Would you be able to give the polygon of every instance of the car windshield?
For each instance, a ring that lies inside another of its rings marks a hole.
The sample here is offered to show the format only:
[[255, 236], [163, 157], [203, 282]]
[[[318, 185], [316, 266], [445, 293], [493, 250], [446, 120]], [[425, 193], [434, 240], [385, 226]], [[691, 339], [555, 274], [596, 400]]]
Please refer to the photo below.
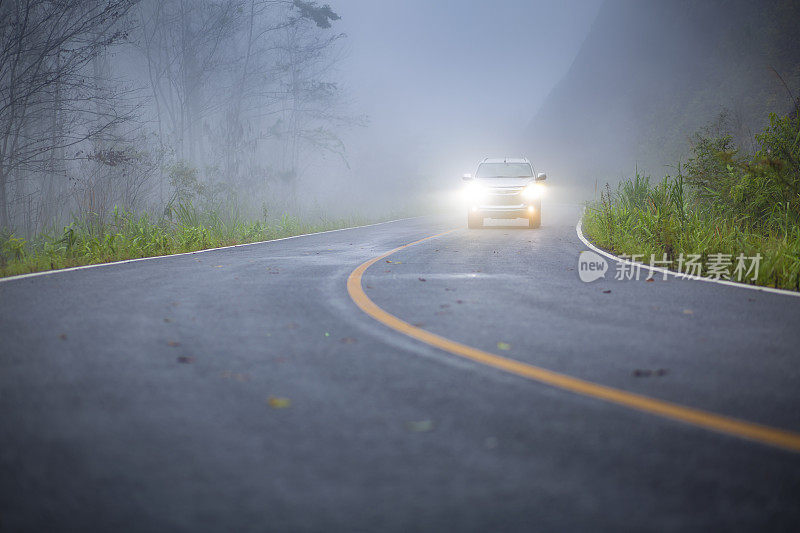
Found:
[[533, 175], [532, 169], [530, 163], [508, 163], [502, 162], [500, 163], [483, 163], [479, 165], [476, 175], [477, 178], [510, 177], [529, 177]]

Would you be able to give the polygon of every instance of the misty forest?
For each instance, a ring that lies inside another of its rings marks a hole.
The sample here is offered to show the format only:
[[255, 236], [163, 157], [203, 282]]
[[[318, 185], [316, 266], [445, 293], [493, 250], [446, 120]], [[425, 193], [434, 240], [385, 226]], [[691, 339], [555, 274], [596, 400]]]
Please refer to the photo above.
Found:
[[[217, 225], [234, 226], [242, 220], [260, 220], [296, 207], [298, 184], [312, 159], [344, 156], [338, 131], [354, 121], [342, 111], [340, 89], [327, 77], [337, 58], [340, 36], [333, 27], [339, 17], [330, 7], [300, 0], [231, 0], [202, 2], [182, 0], [15, 0], [0, 2], [0, 227], [5, 235], [30, 240], [68, 226], [67, 235], [106, 235], [101, 226], [125, 221], [141, 225], [140, 230], [156, 231], [178, 221], [186, 223], [197, 217], [218, 217]], [[202, 235], [192, 245], [209, 244]], [[75, 245], [68, 239], [61, 246]]]

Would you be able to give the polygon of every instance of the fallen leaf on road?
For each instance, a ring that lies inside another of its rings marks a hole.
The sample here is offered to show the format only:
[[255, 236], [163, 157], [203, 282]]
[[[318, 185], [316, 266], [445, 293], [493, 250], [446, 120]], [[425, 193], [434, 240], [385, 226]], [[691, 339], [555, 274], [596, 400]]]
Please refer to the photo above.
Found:
[[419, 277], [418, 280], [422, 282], [425, 282], [426, 280], [425, 278]]
[[690, 309], [684, 309], [683, 312], [683, 314], [690, 315], [694, 314], [692, 313], [694, 312]]
[[176, 347], [180, 346], [180, 343], [176, 341], [169, 341], [167, 342], [168, 346], [172, 347]]
[[268, 405], [272, 408], [277, 409], [286, 408], [291, 405], [291, 401], [287, 398], [283, 398], [270, 396], [267, 400]]
[[180, 356], [176, 358], [179, 363], [193, 363], [195, 359], [194, 357], [188, 356]]
[[651, 278], [647, 278], [646, 281], [647, 282], [653, 282], [655, 281], [654, 278], [650, 277]]
[[429, 420], [423, 420], [419, 421], [408, 421], [405, 425], [407, 430], [411, 432], [429, 432], [434, 429], [434, 425], [433, 421]]
[[510, 344], [503, 342], [498, 342], [497, 344], [497, 348], [501, 350], [510, 350], [511, 347]]
[[392, 263], [392, 261], [390, 260], [385, 260], [386, 263]]
[[669, 370], [660, 368], [655, 370], [645, 369], [636, 369], [631, 373], [635, 377], [649, 377], [654, 375], [659, 377], [667, 374]]
[[221, 268], [224, 266], [222, 265], [216, 265], [215, 268]]
[[611, 290], [610, 289], [609, 290], [605, 290], [601, 291], [605, 294], [607, 294], [611, 293]]
[[329, 332], [325, 332], [324, 335], [325, 337], [329, 337], [330, 335], [330, 333]]
[[354, 338], [350, 337], [347, 337], [340, 339], [341, 340], [339, 341], [345, 344], [353, 344], [357, 342], [358, 341]]

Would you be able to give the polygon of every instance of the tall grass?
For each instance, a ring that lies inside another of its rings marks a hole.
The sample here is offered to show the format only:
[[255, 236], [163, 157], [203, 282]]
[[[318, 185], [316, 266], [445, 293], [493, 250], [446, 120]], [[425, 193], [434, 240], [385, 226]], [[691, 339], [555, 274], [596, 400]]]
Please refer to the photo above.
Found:
[[678, 167], [678, 175], [655, 182], [637, 173], [635, 177], [624, 181], [613, 191], [607, 186], [599, 201], [588, 206], [583, 224], [587, 236], [600, 246], [619, 254], [641, 255], [645, 263], [652, 257], [660, 261], [664, 258], [672, 270], [681, 270], [681, 255], [699, 254], [704, 274], [708, 274], [709, 255], [729, 254], [735, 259], [740, 253], [747, 257], [761, 256], [757, 279], [743, 281], [800, 291], [800, 120], [796, 111], [785, 117], [770, 116], [770, 125], [755, 138], [761, 150], [753, 154], [743, 155], [731, 145], [730, 136], [712, 138], [697, 136], [692, 156], [684, 168]]
[[108, 221], [90, 213], [84, 213], [61, 231], [44, 233], [29, 241], [7, 234], [0, 234], [0, 277], [60, 268], [201, 250], [209, 248], [254, 242], [363, 224], [369, 221], [357, 217], [329, 220], [306, 221], [286, 214], [275, 220], [245, 221], [234, 210], [232, 215], [225, 216], [215, 210], [204, 212], [188, 202], [169, 208], [163, 217], [155, 219], [146, 214], [135, 214], [115, 209]]

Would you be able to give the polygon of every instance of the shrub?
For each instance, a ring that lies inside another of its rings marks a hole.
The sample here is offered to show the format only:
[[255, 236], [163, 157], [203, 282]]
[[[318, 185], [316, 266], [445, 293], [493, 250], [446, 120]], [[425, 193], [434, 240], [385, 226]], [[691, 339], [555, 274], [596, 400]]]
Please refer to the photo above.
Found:
[[637, 172], [635, 178], [623, 181], [614, 192], [607, 186], [599, 202], [588, 206], [584, 222], [587, 235], [600, 245], [618, 253], [641, 254], [647, 259], [653, 253], [660, 261], [665, 254], [672, 269], [680, 269], [679, 255], [699, 254], [704, 262], [710, 254], [719, 253], [752, 257], [759, 253], [762, 258], [756, 283], [800, 290], [800, 121], [796, 112], [784, 117], [773, 115], [764, 131], [756, 136], [758, 151], [751, 155], [743, 154], [733, 145], [731, 135], [696, 135], [692, 156], [676, 177], [667, 177], [655, 184]]

